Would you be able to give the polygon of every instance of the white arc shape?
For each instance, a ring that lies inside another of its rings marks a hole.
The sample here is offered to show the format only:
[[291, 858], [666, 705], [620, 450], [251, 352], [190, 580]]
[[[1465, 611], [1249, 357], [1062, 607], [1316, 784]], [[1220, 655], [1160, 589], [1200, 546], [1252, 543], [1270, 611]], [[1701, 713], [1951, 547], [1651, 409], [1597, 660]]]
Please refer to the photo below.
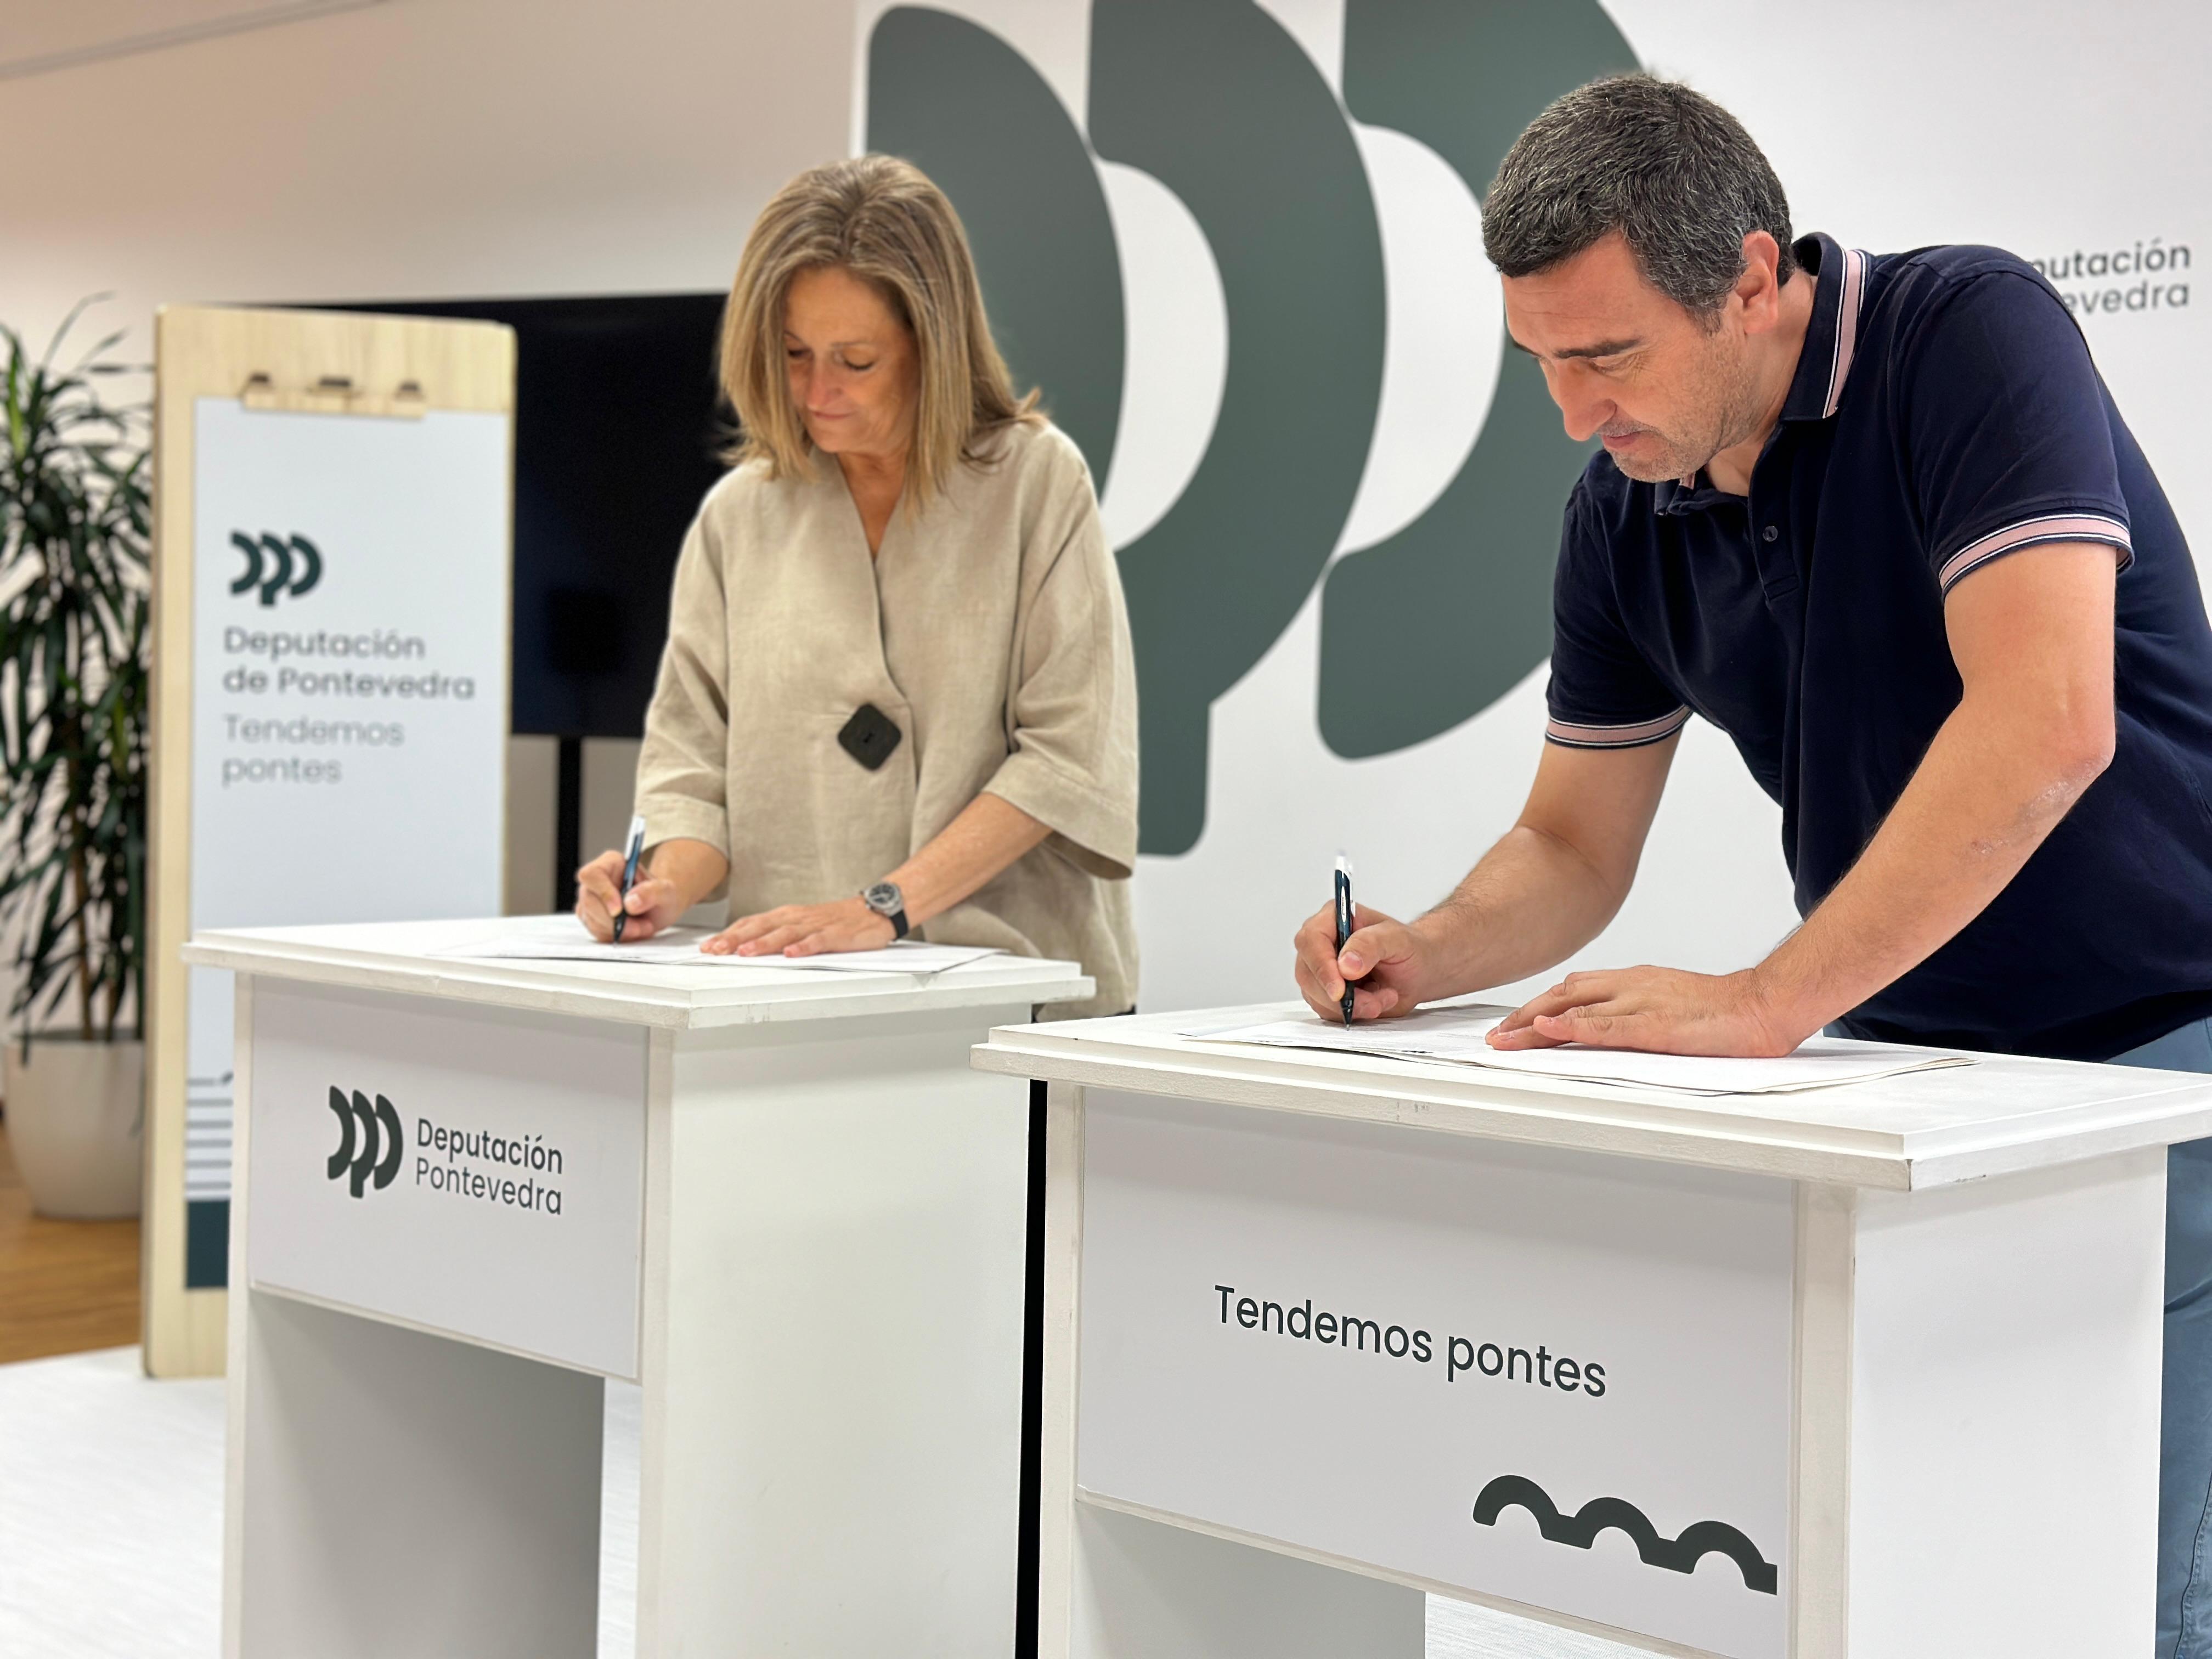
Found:
[[1115, 450], [1100, 507], [1110, 545], [1124, 548], [1159, 523], [1188, 485], [1206, 456], [1222, 405], [1228, 363], [1229, 319], [1220, 276], [1204, 233], [1186, 205], [1158, 179], [1135, 168], [1101, 160], [1097, 166], [1120, 254], [1125, 305], [1124, 382]]
[[1338, 552], [1374, 545], [1416, 521], [1449, 486], [1471, 453], [1491, 406], [1503, 352], [1502, 300], [1498, 276], [1482, 251], [1480, 210], [1468, 183], [1428, 146], [1396, 131], [1352, 124], [1369, 179], [1381, 229], [1386, 291], [1385, 353], [1379, 405], [1364, 472], [1338, 542]]

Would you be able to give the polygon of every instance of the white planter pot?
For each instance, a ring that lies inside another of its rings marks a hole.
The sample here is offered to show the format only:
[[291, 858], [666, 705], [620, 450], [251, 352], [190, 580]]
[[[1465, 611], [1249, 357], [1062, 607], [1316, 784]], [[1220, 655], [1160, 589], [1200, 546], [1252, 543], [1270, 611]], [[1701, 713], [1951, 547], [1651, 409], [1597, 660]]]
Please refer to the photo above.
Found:
[[73, 1036], [39, 1036], [31, 1043], [27, 1061], [20, 1037], [9, 1036], [5, 1047], [4, 1109], [8, 1144], [38, 1213], [57, 1218], [94, 1219], [137, 1216], [142, 1208], [144, 1051], [139, 1041], [88, 1042]]

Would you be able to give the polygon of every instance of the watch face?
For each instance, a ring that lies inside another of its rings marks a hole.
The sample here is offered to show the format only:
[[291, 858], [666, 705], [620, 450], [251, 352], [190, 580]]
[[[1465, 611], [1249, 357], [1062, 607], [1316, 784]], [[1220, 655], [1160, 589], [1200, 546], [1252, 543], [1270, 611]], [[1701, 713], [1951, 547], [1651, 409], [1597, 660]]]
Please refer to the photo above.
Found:
[[863, 895], [864, 900], [872, 910], [888, 915], [902, 908], [902, 896], [900, 888], [894, 883], [882, 882], [870, 886]]

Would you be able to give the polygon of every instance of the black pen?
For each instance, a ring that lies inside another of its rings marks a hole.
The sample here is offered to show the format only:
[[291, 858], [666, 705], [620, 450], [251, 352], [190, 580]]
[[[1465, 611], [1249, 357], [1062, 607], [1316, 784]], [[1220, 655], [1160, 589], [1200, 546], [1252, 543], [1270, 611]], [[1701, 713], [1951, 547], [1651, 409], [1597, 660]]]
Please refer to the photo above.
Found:
[[626, 897], [635, 882], [646, 832], [646, 822], [641, 815], [633, 816], [628, 836], [624, 868], [621, 884], [621, 897], [612, 927], [612, 940], [617, 943], [622, 939], [627, 921]]
[[[1340, 955], [1354, 929], [1354, 907], [1352, 890], [1352, 873], [1349, 858], [1340, 854], [1336, 861], [1334, 875], [1335, 942]], [[1341, 1007], [1344, 1025], [1348, 1029], [1353, 1022], [1354, 991], [1352, 982], [1347, 978], [1344, 983]]]

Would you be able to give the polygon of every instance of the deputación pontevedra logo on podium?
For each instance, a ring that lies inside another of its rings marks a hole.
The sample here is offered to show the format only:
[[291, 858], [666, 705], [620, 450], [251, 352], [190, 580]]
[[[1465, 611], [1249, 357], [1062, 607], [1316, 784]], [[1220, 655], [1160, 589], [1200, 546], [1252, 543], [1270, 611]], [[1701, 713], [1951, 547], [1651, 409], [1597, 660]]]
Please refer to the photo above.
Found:
[[398, 1172], [404, 1150], [404, 1137], [399, 1117], [392, 1103], [380, 1093], [372, 1100], [358, 1090], [349, 1094], [334, 1085], [329, 1089], [328, 1105], [341, 1124], [341, 1142], [326, 1161], [326, 1178], [334, 1181], [349, 1173], [349, 1193], [356, 1200], [369, 1184], [380, 1191], [390, 1184]]
[[260, 606], [273, 606], [279, 596], [301, 597], [317, 586], [323, 574], [324, 561], [319, 548], [304, 536], [296, 533], [284, 538], [268, 532], [256, 537], [243, 532], [233, 532], [229, 541], [244, 556], [244, 566], [228, 590], [234, 596], [258, 590]]

